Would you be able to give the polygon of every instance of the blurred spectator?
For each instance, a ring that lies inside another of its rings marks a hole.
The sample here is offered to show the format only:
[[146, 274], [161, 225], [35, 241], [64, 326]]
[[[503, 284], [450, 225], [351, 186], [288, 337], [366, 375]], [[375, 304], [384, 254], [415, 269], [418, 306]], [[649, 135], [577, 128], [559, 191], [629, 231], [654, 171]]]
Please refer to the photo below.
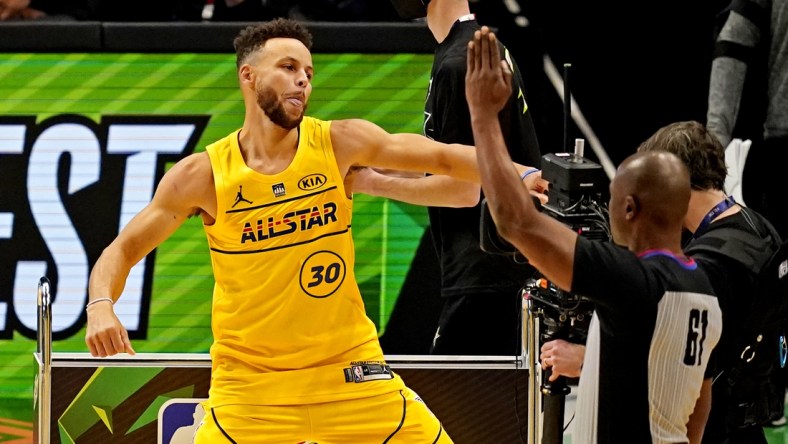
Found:
[[715, 55], [712, 65], [708, 98], [707, 124], [710, 131], [727, 147], [733, 139], [752, 140], [752, 145], [747, 156], [742, 179], [743, 196], [746, 204], [766, 217], [775, 227], [783, 239], [788, 238], [788, 218], [784, 208], [786, 183], [785, 166], [788, 161], [788, 87], [788, 18], [786, 1], [774, 0], [733, 1], [720, 16], [726, 19], [716, 40]]
[[17, 20], [78, 20], [87, 19], [89, 15], [88, 10], [87, 0], [0, 0], [0, 21]]
[[268, 20], [279, 17], [286, 17], [303, 21], [342, 21], [346, 22], [367, 21], [402, 21], [390, 3], [382, 0], [212, 0], [214, 10], [210, 21], [257, 21]]
[[296, 2], [290, 10], [290, 17], [301, 20], [322, 21], [403, 21], [389, 1], [379, 0], [301, 0]]
[[213, 0], [213, 14], [210, 20], [219, 22], [234, 21], [265, 21], [280, 17], [286, 17], [289, 8], [293, 1], [283, 0]]
[[[89, 0], [92, 12], [92, 19], [101, 21], [120, 22], [156, 22], [179, 21], [201, 21], [205, 0], [136, 0], [132, 1], [118, 0]], [[60, 0], [49, 0], [57, 3]]]
[[[708, 100], [707, 127], [733, 155], [744, 139], [753, 142], [746, 156], [741, 180], [745, 204], [765, 216], [774, 226], [782, 239], [788, 238], [788, 218], [784, 209], [786, 181], [785, 166], [788, 161], [788, 59], [788, 25], [787, 2], [779, 0], [739, 0], [731, 2], [718, 17], [725, 20], [715, 42], [715, 57], [712, 64]], [[786, 424], [786, 418], [782, 416], [767, 425], [782, 426]], [[782, 385], [788, 385], [788, 366], [784, 366]]]

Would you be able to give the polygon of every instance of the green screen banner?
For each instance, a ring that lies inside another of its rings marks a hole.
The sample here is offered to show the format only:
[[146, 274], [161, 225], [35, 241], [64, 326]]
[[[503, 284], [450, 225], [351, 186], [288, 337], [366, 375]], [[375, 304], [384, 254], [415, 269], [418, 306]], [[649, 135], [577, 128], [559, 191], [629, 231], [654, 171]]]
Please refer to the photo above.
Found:
[[[84, 352], [85, 307], [89, 272], [102, 250], [151, 198], [157, 183], [171, 164], [239, 128], [243, 123], [244, 107], [235, 72], [234, 54], [100, 54], [74, 53], [66, 54], [0, 54], [0, 290], [0, 418], [31, 420], [36, 328], [36, 292], [39, 278], [46, 275], [52, 283], [53, 352]], [[207, 245], [200, 218], [191, 218], [153, 253], [134, 266], [116, 310], [139, 353], [206, 353], [211, 343], [210, 312], [213, 282]], [[366, 118], [390, 132], [422, 132], [424, 99], [429, 77], [431, 54], [314, 54], [314, 87], [307, 113], [321, 119]], [[426, 209], [361, 195], [355, 197], [353, 229], [357, 250], [356, 271], [369, 316], [383, 332], [427, 222]], [[20, 401], [31, 408], [19, 410]]]

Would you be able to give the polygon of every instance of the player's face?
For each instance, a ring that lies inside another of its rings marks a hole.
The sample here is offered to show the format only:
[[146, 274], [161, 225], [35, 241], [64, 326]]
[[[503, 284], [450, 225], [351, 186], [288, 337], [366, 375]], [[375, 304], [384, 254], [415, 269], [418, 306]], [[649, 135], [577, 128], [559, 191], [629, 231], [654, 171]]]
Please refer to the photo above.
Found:
[[292, 129], [298, 126], [302, 120], [306, 109], [306, 102], [300, 108], [300, 112], [294, 113], [288, 113], [285, 106], [287, 100], [301, 100], [299, 99], [287, 99], [283, 101], [273, 88], [256, 84], [257, 100], [257, 104], [264, 112], [269, 119], [275, 124], [285, 129]]
[[259, 106], [274, 123], [286, 129], [295, 128], [302, 120], [306, 110], [308, 99], [311, 94], [312, 86], [311, 81], [313, 73], [311, 53], [302, 43], [294, 39], [277, 38], [269, 40], [261, 51], [260, 58], [255, 64], [258, 75], [255, 85], [256, 98]]

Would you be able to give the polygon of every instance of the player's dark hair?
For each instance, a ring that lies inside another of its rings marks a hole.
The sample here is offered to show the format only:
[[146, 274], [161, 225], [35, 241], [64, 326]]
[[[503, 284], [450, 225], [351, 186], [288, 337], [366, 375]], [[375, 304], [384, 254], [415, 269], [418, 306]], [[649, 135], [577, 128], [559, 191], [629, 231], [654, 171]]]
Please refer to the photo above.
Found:
[[262, 48], [269, 39], [276, 38], [289, 38], [298, 40], [304, 44], [308, 49], [311, 49], [312, 43], [312, 36], [301, 24], [294, 20], [282, 18], [278, 18], [271, 21], [249, 26], [239, 32], [233, 42], [236, 53], [236, 61], [238, 69], [243, 64], [250, 55]]

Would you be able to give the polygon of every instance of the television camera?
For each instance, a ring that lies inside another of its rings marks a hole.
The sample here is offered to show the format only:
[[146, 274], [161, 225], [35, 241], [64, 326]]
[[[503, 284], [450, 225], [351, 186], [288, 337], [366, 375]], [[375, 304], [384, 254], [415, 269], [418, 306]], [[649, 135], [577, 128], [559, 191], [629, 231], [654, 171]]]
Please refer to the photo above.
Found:
[[[530, 427], [533, 423], [544, 423], [539, 433], [532, 428], [528, 441], [541, 434], [541, 444], [563, 443], [564, 415], [564, 398], [570, 391], [565, 378], [561, 377], [551, 383], [548, 379], [550, 374], [549, 369], [533, 371], [542, 344], [551, 340], [560, 339], [575, 343], [584, 343], [588, 332], [588, 327], [594, 308], [591, 302], [583, 297], [560, 289], [537, 272], [533, 277], [527, 280], [523, 288], [524, 316], [523, 331], [531, 337], [524, 340], [525, 352], [531, 366], [529, 372], [531, 396], [543, 395], [537, 400], [529, 400]], [[542, 178], [549, 182], [547, 203], [542, 206], [537, 199], [533, 199], [540, 211], [561, 222], [584, 237], [600, 240], [610, 240], [607, 204], [607, 178], [600, 164], [583, 157], [583, 139], [575, 139], [575, 153], [552, 153], [542, 156]], [[488, 253], [508, 255], [518, 262], [528, 262], [520, 252], [498, 234], [485, 200], [482, 200], [481, 249]], [[537, 373], [542, 375], [537, 392], [536, 383]], [[542, 421], [537, 420], [537, 413], [542, 411]]]
[[[542, 178], [550, 182], [547, 192], [548, 202], [542, 206], [534, 199], [541, 211], [564, 224], [584, 237], [600, 240], [610, 240], [607, 204], [607, 179], [599, 164], [583, 157], [582, 153], [583, 139], [576, 139], [575, 153], [550, 153], [542, 156]], [[539, 308], [544, 319], [544, 335], [546, 339], [585, 340], [583, 328], [587, 331], [587, 323], [593, 310], [588, 301], [582, 297], [563, 291], [538, 274], [525, 283], [524, 292]], [[489, 253], [508, 255], [519, 261], [528, 261], [511, 244], [498, 235], [485, 200], [482, 203], [483, 216], [481, 222], [481, 249]]]
[[[607, 207], [607, 179], [601, 165], [582, 156], [584, 139], [576, 139], [574, 153], [550, 153], [542, 156], [542, 178], [550, 183], [547, 191], [548, 201], [544, 206], [535, 197], [533, 200], [538, 209], [566, 225], [584, 237], [600, 240], [610, 240]], [[480, 229], [481, 249], [488, 253], [508, 255], [521, 262], [527, 261], [516, 248], [498, 235], [485, 198], [482, 202], [482, 216]]]

